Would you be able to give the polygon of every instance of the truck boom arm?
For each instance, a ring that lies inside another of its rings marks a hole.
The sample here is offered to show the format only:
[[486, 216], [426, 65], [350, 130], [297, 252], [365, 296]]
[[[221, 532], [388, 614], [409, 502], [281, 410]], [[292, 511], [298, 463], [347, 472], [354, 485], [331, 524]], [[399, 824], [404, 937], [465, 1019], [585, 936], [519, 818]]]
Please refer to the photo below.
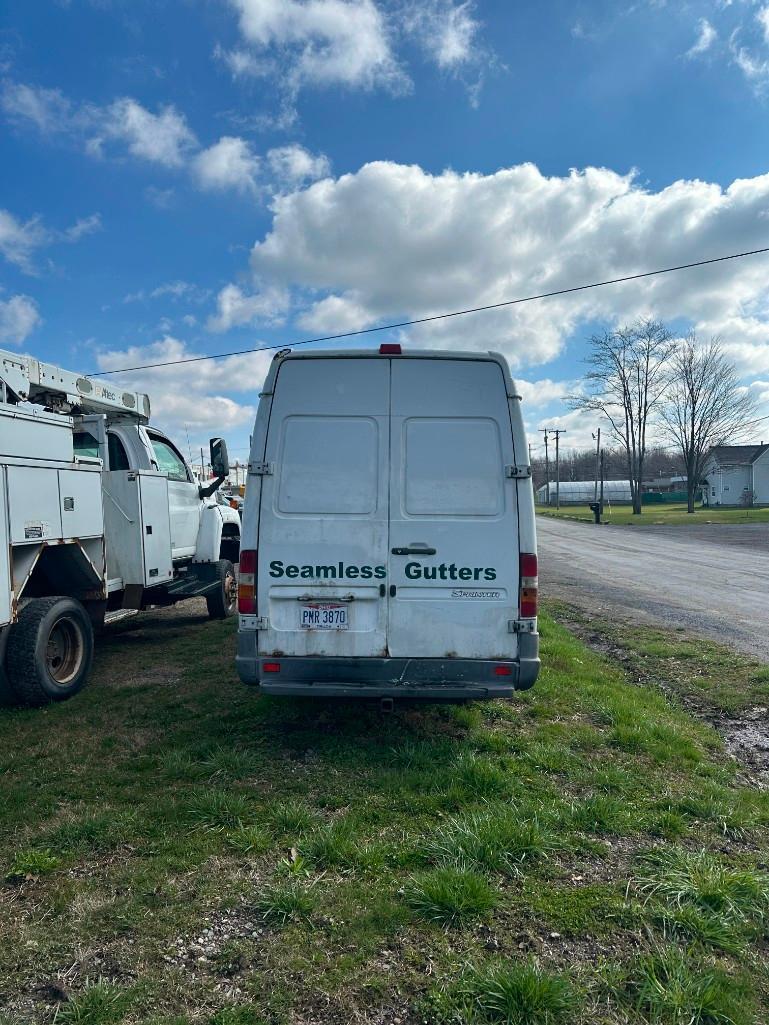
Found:
[[24, 401], [40, 404], [53, 411], [67, 414], [76, 413], [93, 413], [104, 414], [113, 419], [128, 419], [140, 423], [148, 423], [150, 416], [150, 401], [146, 394], [108, 387], [99, 382], [53, 365], [41, 362], [29, 356], [0, 350], [0, 402], [14, 404]]

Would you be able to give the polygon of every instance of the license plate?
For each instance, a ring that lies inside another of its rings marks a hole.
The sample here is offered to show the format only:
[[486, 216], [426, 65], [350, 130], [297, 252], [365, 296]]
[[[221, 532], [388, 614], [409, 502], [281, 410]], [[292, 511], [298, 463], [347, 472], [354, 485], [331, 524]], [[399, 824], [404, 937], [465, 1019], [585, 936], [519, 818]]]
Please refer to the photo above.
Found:
[[346, 605], [331, 603], [313, 603], [300, 606], [300, 628], [311, 630], [347, 630], [349, 626], [348, 609]]

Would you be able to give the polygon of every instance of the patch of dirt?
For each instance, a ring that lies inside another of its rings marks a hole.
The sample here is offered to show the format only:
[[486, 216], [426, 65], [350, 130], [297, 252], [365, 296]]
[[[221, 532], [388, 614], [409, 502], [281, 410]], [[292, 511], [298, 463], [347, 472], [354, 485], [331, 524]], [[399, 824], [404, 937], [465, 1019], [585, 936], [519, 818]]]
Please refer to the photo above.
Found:
[[714, 725], [723, 738], [725, 746], [730, 755], [746, 768], [759, 788], [769, 788], [769, 709], [765, 707], [755, 707], [737, 715], [729, 717], [724, 716], [722, 721], [713, 721]]

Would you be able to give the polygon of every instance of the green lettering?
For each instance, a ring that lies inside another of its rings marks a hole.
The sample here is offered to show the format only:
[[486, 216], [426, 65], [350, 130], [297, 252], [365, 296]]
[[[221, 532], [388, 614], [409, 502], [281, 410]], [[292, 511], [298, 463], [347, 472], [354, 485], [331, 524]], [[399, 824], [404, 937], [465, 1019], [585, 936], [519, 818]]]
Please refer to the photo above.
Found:
[[497, 575], [495, 568], [486, 568], [484, 572], [485, 574], [485, 580], [490, 581], [495, 580]]
[[300, 574], [302, 578], [310, 579], [314, 577], [314, 566], [306, 565], [301, 567], [301, 574]]
[[316, 568], [316, 576], [319, 578], [327, 578], [336, 576], [336, 567], [332, 565], [327, 565], [323, 566], [319, 565]]
[[422, 575], [422, 569], [419, 563], [413, 562], [408, 562], [405, 567], [405, 574], [408, 579], [419, 579]]
[[300, 571], [298, 566], [294, 565], [288, 565], [285, 570], [285, 575], [290, 578], [295, 578], [299, 576]]
[[363, 578], [370, 579], [373, 575], [373, 570], [371, 566], [366, 565], [362, 567], [361, 566], [360, 575]]
[[270, 562], [270, 576], [278, 578], [284, 575], [283, 562], [280, 560], [274, 560]]
[[457, 579], [457, 569], [456, 565], [452, 563], [448, 568], [449, 577], [452, 581]]
[[478, 580], [479, 580], [482, 572], [483, 572], [482, 568], [475, 568], [473, 571], [473, 579], [477, 581]]
[[374, 568], [374, 576], [378, 579], [382, 579], [386, 577], [386, 568], [383, 566], [378, 566]]
[[464, 580], [468, 580], [472, 579], [473, 571], [468, 567], [461, 567], [458, 571], [459, 579]]
[[358, 567], [354, 566], [347, 566], [345, 572], [346, 578], [357, 578], [359, 575], [359, 571]]

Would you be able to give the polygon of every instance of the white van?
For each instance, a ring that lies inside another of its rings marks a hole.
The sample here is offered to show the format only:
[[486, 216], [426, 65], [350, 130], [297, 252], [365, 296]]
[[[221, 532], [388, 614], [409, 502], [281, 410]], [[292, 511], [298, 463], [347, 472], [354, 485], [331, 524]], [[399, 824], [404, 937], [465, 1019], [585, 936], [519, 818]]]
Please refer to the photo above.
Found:
[[537, 565], [533, 492], [520, 400], [503, 356], [443, 351], [402, 352], [400, 345], [384, 344], [377, 350], [282, 352], [275, 357], [262, 392], [252, 442], [241, 535], [237, 669], [242, 680], [272, 694], [463, 700], [506, 696], [532, 686], [538, 676]]

